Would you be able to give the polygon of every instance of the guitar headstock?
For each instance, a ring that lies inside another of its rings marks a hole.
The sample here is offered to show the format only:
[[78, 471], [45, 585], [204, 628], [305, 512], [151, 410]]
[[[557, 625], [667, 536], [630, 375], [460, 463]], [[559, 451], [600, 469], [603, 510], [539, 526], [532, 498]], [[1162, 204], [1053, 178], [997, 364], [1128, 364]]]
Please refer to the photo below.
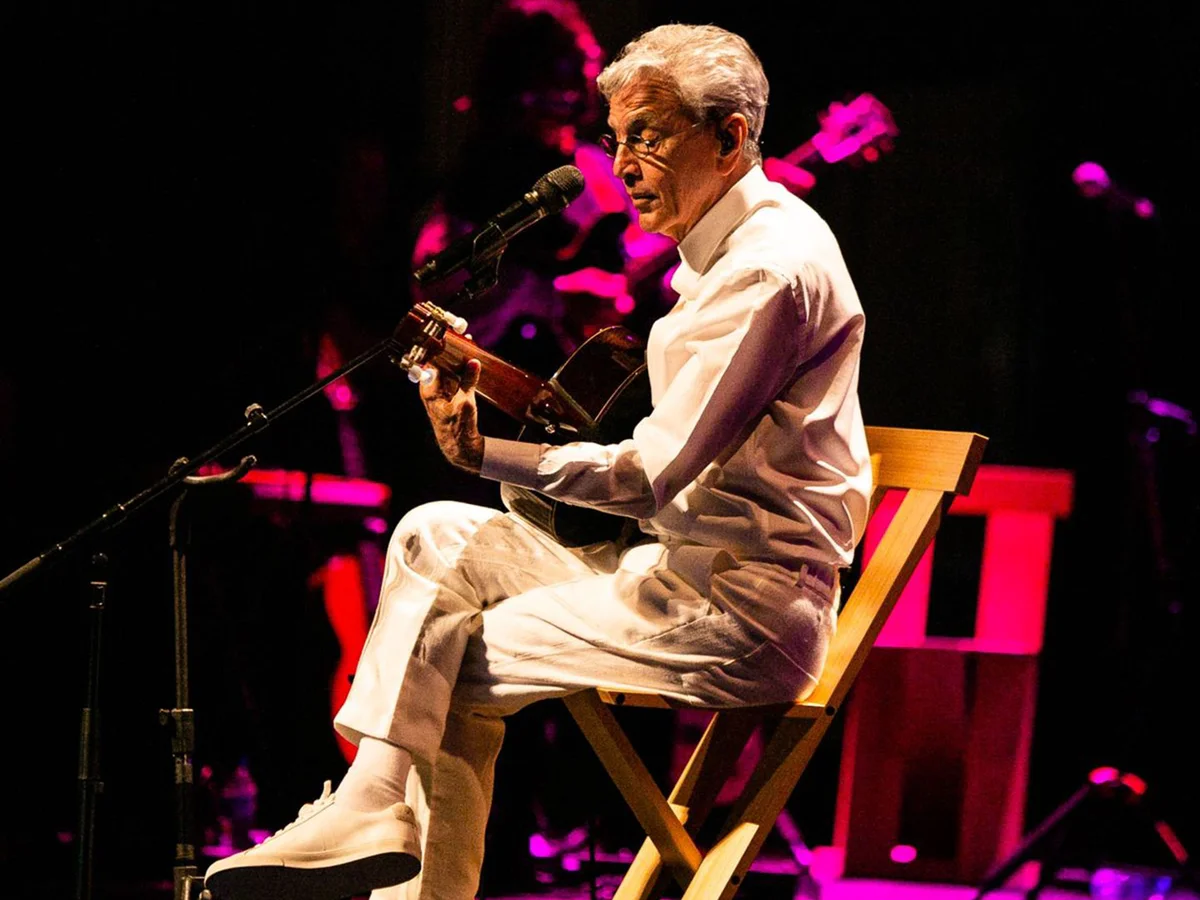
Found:
[[466, 320], [429, 302], [417, 302], [395, 328], [391, 341], [392, 345], [391, 361], [405, 371], [414, 383], [428, 383], [433, 375], [424, 366], [444, 349], [447, 333], [463, 335], [468, 327]]
[[884, 152], [890, 152], [893, 147], [893, 140], [899, 132], [890, 110], [870, 93], [862, 93], [848, 103], [834, 102], [823, 112], [817, 115], [822, 129], [809, 141], [825, 163], [835, 163], [857, 156], [872, 163]]

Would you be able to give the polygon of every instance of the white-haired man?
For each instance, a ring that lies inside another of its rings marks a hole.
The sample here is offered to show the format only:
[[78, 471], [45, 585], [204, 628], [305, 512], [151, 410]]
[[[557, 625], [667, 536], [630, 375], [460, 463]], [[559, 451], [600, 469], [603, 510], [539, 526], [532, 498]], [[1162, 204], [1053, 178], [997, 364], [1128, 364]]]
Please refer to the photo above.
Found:
[[390, 542], [384, 587], [352, 689], [334, 724], [359, 750], [343, 780], [271, 840], [210, 867], [206, 884], [218, 898], [336, 898], [397, 884], [386, 895], [471, 900], [478, 885], [493, 774], [507, 715], [531, 702], [601, 685], [654, 690], [687, 704], [716, 707], [791, 701], [813, 689], [835, 624], [839, 570], [849, 564], [865, 523], [871, 475], [857, 389], [864, 314], [834, 236], [813, 209], [764, 177], [758, 147], [768, 92], [762, 65], [743, 39], [715, 26], [666, 25], [630, 43], [599, 78], [613, 132], [606, 143], [644, 229], [679, 240], [681, 262], [672, 280], [680, 301], [653, 326], [646, 352], [654, 409], [622, 443], [546, 445], [485, 438], [477, 432], [474, 389], [480, 368], [474, 360], [458, 379], [442, 375], [420, 389], [445, 457], [462, 469], [639, 520], [643, 541], [566, 549], [511, 513], [446, 502], [417, 507], [401, 520]]

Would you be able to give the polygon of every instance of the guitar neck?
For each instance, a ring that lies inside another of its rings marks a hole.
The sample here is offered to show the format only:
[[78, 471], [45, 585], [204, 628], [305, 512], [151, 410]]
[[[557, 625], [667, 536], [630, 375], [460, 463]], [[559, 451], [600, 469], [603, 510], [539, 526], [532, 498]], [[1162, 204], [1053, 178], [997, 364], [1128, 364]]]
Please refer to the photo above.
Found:
[[824, 162], [824, 158], [816, 146], [812, 138], [782, 157], [783, 161], [793, 166], [801, 168], [810, 169]]
[[460, 373], [470, 359], [477, 359], [481, 364], [480, 379], [475, 391], [488, 402], [516, 420], [527, 424], [539, 421], [533, 413], [545, 405], [548, 399], [556, 397], [557, 393], [549, 383], [512, 365], [466, 338], [448, 331], [441, 349], [432, 360], [434, 364], [453, 373]]

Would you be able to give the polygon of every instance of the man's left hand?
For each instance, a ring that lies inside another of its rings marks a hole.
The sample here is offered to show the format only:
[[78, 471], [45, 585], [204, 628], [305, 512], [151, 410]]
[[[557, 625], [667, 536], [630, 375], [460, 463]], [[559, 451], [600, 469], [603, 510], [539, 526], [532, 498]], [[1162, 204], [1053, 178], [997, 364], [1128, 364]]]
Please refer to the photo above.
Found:
[[434, 369], [433, 379], [420, 385], [420, 393], [440, 448], [449, 462], [461, 469], [478, 474], [482, 468], [484, 441], [478, 430], [475, 388], [479, 381], [481, 363], [473, 359], [468, 361], [460, 376]]

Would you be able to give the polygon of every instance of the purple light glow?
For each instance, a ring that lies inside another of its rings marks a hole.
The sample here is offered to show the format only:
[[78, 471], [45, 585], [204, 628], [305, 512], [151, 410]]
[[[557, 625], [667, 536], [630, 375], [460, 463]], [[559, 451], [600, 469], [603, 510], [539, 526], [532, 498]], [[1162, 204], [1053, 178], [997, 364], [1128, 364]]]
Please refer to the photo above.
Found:
[[889, 854], [891, 860], [898, 864], [908, 864], [916, 860], [918, 854], [916, 848], [910, 845], [899, 844], [892, 847]]
[[381, 535], [387, 533], [389, 526], [387, 520], [381, 517], [375, 516], [364, 518], [364, 527], [370, 532], [374, 534]]
[[1147, 401], [1146, 405], [1149, 412], [1160, 417], [1175, 419], [1190, 426], [1189, 433], [1195, 433], [1195, 424], [1190, 411], [1180, 405], [1156, 398], [1152, 398]]
[[384, 486], [369, 482], [351, 479], [343, 481], [313, 482], [311, 500], [316, 503], [370, 507], [381, 506], [385, 501], [386, 492]]
[[542, 859], [554, 858], [556, 852], [555, 847], [547, 840], [545, 836], [539, 833], [530, 834], [529, 843], [529, 853], [533, 858]]
[[[202, 848], [203, 855], [216, 859], [224, 859], [240, 851], [230, 843], [220, 843], [218, 844], [207, 845]], [[261, 843], [261, 840], [254, 843]]]
[[1073, 173], [1073, 179], [1083, 196], [1091, 198], [1102, 196], [1111, 188], [1111, 181], [1105, 169], [1097, 163], [1088, 161], [1077, 166]]
[[251, 470], [242, 481], [250, 486], [255, 496], [265, 499], [274, 499], [346, 506], [356, 506], [371, 509], [385, 508], [390, 501], [391, 491], [387, 485], [367, 480], [320, 474], [310, 477], [304, 472], [277, 470]]
[[1156, 207], [1147, 197], [1140, 197], [1112, 181], [1109, 175], [1100, 164], [1089, 161], [1077, 166], [1072, 176], [1081, 196], [1090, 199], [1105, 197], [1110, 208], [1130, 211], [1140, 219], [1153, 219], [1156, 214]]
[[537, 325], [532, 322], [525, 322], [520, 329], [520, 334], [523, 339], [530, 340], [534, 339], [537, 335], [538, 331]]
[[1135, 390], [1128, 393], [1127, 398], [1131, 403], [1144, 406], [1149, 413], [1160, 418], [1174, 419], [1184, 424], [1188, 434], [1192, 435], [1196, 434], [1197, 426], [1191, 411], [1181, 405], [1159, 398], [1150, 397], [1144, 390]]

